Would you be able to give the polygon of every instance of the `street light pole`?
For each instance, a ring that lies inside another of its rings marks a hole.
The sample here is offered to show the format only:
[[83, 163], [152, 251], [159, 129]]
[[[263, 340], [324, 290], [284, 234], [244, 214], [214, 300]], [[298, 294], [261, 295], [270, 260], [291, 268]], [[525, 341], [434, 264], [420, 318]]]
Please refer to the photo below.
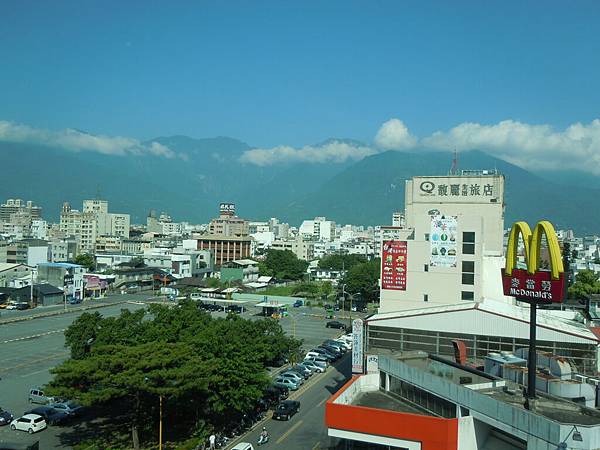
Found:
[[162, 439], [163, 431], [163, 397], [161, 394], [159, 397], [159, 450], [162, 450], [162, 446], [163, 438]]

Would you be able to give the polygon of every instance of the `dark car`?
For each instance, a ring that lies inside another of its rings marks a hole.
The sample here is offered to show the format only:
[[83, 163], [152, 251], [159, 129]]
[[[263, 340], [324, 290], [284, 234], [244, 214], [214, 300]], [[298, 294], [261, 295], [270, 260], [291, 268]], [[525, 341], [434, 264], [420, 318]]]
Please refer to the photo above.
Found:
[[318, 347], [323, 348], [339, 358], [339, 357], [343, 356], [343, 352], [337, 347], [332, 346], [325, 343]]
[[294, 302], [293, 307], [295, 307], [295, 308], [303, 306], [303, 302], [300, 300], [298, 300]]
[[323, 342], [323, 345], [328, 346], [330, 346], [336, 348], [343, 353], [345, 353], [347, 352], [347, 348], [342, 344], [333, 340], [327, 340]]
[[341, 329], [345, 329], [346, 327], [347, 326], [338, 321], [332, 320], [333, 321], [328, 321], [326, 324], [326, 328], [332, 328]]
[[273, 419], [278, 420], [289, 420], [293, 415], [299, 411], [300, 405], [300, 401], [289, 400], [285, 400], [279, 404], [273, 413]]
[[7, 411], [0, 408], [0, 426], [7, 425], [14, 419], [13, 415]]
[[293, 368], [293, 367], [283, 372], [291, 372], [296, 374], [306, 380], [308, 379], [310, 375], [305, 373], [305, 371], [298, 368]]
[[58, 425], [66, 423], [70, 417], [66, 412], [59, 411], [49, 406], [41, 406], [28, 411], [24, 414], [36, 414], [42, 416], [45, 420], [48, 425]]
[[19, 310], [24, 310], [29, 309], [29, 304], [27, 303], [17, 303], [16, 305], [16, 309]]
[[337, 359], [335, 355], [332, 354], [326, 350], [322, 348], [317, 347], [310, 350], [312, 352], [318, 353], [319, 354], [324, 358], [330, 362], [334, 361]]
[[333, 311], [338, 311], [340, 310], [340, 306], [339, 304], [335, 304], [333, 308], [335, 310]]
[[79, 298], [72, 297], [70, 298], [69, 299], [69, 304], [78, 304], [82, 302], [83, 301]]

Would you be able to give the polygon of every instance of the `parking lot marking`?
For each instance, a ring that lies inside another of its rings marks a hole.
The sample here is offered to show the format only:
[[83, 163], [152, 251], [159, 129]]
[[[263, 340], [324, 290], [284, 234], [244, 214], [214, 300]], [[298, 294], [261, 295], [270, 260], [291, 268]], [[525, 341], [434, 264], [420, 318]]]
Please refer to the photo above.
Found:
[[52, 360], [70, 353], [71, 352], [65, 351], [67, 352], [62, 352], [58, 353], [42, 358], [37, 359], [24, 363], [16, 365], [11, 367], [2, 368], [1, 367], [0, 372], [7, 372], [11, 370], [22, 368], [30, 365], [45, 361]]
[[44, 336], [57, 333], [61, 333], [65, 331], [67, 329], [62, 329], [58, 330], [54, 330], [46, 332], [28, 336], [2, 341], [2, 344], [21, 341], [31, 339], [33, 339]]
[[44, 369], [33, 372], [23, 375], [21, 375], [21, 378], [29, 377], [30, 376], [45, 372], [49, 371], [49, 369], [45, 368], [47, 369]]
[[313, 448], [312, 449], [312, 450], [316, 450], [319, 449], [320, 444], [320, 440], [319, 442], [317, 442]]
[[297, 422], [276, 441], [276, 444], [280, 444], [284, 440], [293, 432], [302, 425], [303, 421], [304, 420], [300, 420]]
[[327, 399], [328, 398], [324, 398], [322, 401], [321, 400], [317, 406], [317, 408], [321, 406]]

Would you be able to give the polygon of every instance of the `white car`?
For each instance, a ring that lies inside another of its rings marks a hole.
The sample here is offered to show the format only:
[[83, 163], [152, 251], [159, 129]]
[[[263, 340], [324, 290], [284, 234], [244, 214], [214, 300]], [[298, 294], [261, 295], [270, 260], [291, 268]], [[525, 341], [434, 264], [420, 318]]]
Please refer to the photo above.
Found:
[[307, 367], [313, 371], [318, 373], [322, 373], [325, 372], [325, 368], [322, 367], [314, 362], [309, 360], [305, 360], [302, 364]]
[[16, 310], [17, 308], [17, 307], [16, 303], [9, 303], [6, 307], [7, 310]]
[[346, 340], [339, 338], [338, 339], [334, 339], [333, 341], [341, 344], [346, 350], [350, 350], [352, 347], [351, 343], [350, 343]]
[[27, 431], [30, 434], [40, 431], [46, 428], [47, 426], [45, 419], [41, 416], [36, 414], [27, 414], [17, 419], [15, 419], [11, 422], [10, 427], [13, 430]]

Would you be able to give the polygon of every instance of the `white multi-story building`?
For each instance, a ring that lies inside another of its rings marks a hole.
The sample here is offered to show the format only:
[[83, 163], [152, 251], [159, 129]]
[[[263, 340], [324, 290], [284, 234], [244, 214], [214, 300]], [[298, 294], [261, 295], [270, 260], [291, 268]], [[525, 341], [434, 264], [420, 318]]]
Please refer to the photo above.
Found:
[[78, 238], [80, 242], [81, 251], [92, 252], [95, 250], [96, 241], [99, 236], [119, 236], [125, 238], [129, 238], [130, 216], [127, 214], [117, 214], [108, 212], [108, 202], [104, 200], [84, 200], [83, 205], [83, 211], [73, 210], [68, 202], [64, 203], [62, 209], [60, 217], [60, 230], [64, 237], [73, 236]]
[[405, 199], [406, 227], [382, 227], [383, 250], [381, 284], [381, 312], [396, 311], [415, 308], [478, 301], [484, 298], [509, 300], [503, 296], [500, 272], [503, 265], [504, 195], [504, 177], [492, 171], [470, 171], [458, 176], [415, 177], [406, 182]]
[[336, 233], [336, 225], [334, 221], [330, 221], [323, 217], [317, 217], [313, 220], [306, 220], [302, 222], [298, 233], [303, 237], [309, 239], [313, 239], [317, 241], [331, 241], [335, 239]]
[[293, 252], [298, 258], [306, 261], [310, 261], [314, 259], [314, 248], [315, 242], [305, 241], [299, 236], [294, 239], [282, 240], [276, 240], [272, 242], [271, 247], [272, 249], [283, 250], [289, 250]]

